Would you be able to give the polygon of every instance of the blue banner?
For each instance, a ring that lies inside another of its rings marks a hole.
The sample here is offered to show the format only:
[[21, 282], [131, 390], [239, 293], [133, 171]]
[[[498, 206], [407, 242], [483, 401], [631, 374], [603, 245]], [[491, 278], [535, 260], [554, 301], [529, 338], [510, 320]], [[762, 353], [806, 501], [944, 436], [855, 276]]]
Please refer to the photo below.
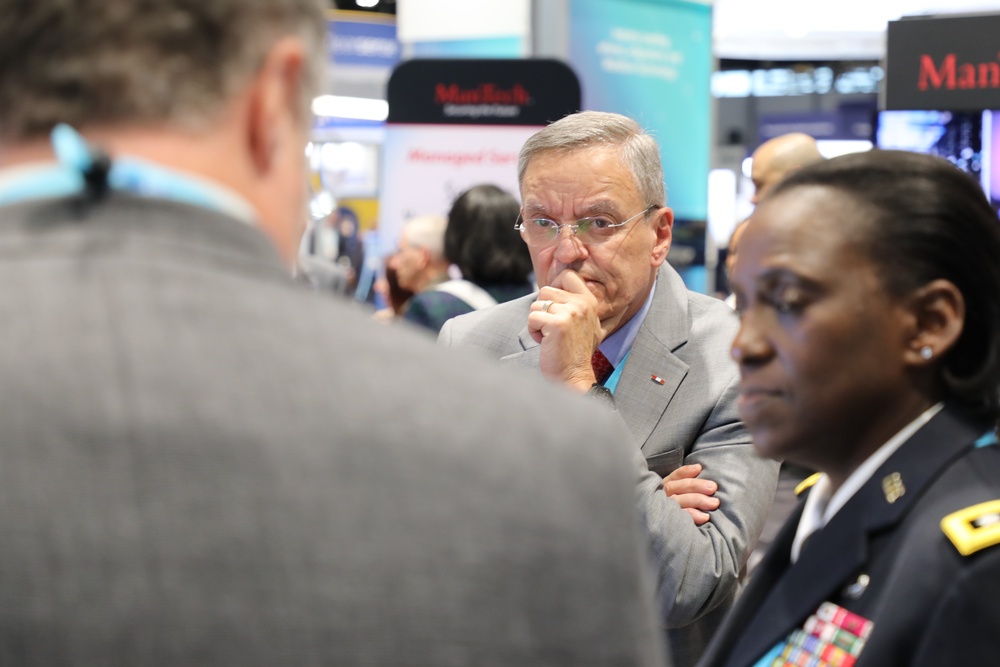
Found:
[[387, 68], [393, 68], [400, 60], [401, 50], [397, 37], [396, 25], [394, 19], [345, 18], [343, 14], [338, 12], [335, 18], [328, 20], [328, 62], [338, 65], [365, 66]]
[[679, 219], [704, 221], [707, 216], [707, 188], [711, 143], [711, 111], [710, 80], [712, 68], [711, 7], [703, 2], [685, 2], [681, 0], [570, 0], [570, 61], [581, 81], [584, 108], [625, 114], [635, 119], [652, 134], [660, 146], [669, 204]]

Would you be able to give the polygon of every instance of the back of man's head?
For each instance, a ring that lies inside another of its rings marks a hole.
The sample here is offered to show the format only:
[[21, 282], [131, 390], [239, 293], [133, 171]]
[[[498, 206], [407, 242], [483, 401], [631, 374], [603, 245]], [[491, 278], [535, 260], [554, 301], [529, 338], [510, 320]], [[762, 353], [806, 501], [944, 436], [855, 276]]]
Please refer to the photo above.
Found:
[[305, 165], [303, 157], [309, 126], [309, 108], [322, 68], [325, 0], [162, 0], [141, 3], [134, 0], [64, 0], [60, 2], [7, 2], [0, 17], [0, 167], [54, 159], [46, 137], [57, 123], [68, 124], [109, 155], [113, 165], [123, 157], [140, 159], [223, 186], [250, 205], [251, 215], [285, 260], [293, 260], [305, 217]]
[[620, 152], [620, 159], [635, 178], [637, 187], [648, 204], [661, 206], [666, 204], [665, 187], [658, 146], [655, 141], [636, 121], [623, 115], [613, 113], [593, 111], [585, 111], [569, 115], [547, 126], [530, 137], [523, 145], [519, 155], [518, 170], [519, 185], [523, 182], [529, 163], [538, 155], [549, 152], [569, 152], [599, 147], [617, 148]]
[[756, 190], [751, 200], [755, 204], [772, 187], [791, 171], [823, 160], [824, 157], [819, 150], [815, 138], [803, 133], [790, 133], [770, 139], [759, 146], [752, 155], [751, 176]]
[[317, 57], [307, 68], [303, 99], [303, 112], [318, 83], [326, 2], [319, 0], [218, 0], [137, 2], [133, 0], [67, 0], [60, 2], [7, 2], [0, 14], [0, 143], [21, 142], [42, 138], [59, 122], [78, 127], [154, 126], [167, 123], [199, 128], [214, 120], [227, 100], [239, 92], [260, 66], [269, 47], [278, 38], [291, 33], [300, 37]]

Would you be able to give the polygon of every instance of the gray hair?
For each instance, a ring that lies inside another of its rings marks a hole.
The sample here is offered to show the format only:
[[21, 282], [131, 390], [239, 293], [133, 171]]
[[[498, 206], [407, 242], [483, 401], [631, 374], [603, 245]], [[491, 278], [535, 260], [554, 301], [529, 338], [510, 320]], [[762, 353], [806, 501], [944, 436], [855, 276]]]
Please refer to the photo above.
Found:
[[46, 135], [57, 122], [80, 127], [97, 125], [173, 123], [197, 128], [207, 125], [219, 112], [223, 104], [245, 86], [258, 71], [269, 48], [280, 38], [290, 34], [302, 39], [311, 57], [303, 81], [303, 115], [308, 113], [308, 102], [316, 92], [322, 70], [326, 2], [320, 0], [72, 0], [50, 1], [22, 0], [6, 3], [0, 14], [0, 141], [25, 141]]
[[664, 181], [658, 146], [655, 141], [635, 120], [619, 114], [593, 111], [584, 111], [569, 115], [547, 126], [530, 137], [523, 145], [519, 155], [518, 170], [518, 183], [522, 185], [528, 165], [539, 154], [549, 152], [561, 152], [566, 153], [597, 146], [618, 147], [621, 161], [632, 174], [640, 193], [648, 205], [665, 205], [666, 198]]
[[407, 238], [407, 242], [411, 246], [427, 249], [436, 259], [444, 259], [444, 242], [448, 221], [444, 215], [421, 215], [410, 219], [405, 224], [404, 228]]

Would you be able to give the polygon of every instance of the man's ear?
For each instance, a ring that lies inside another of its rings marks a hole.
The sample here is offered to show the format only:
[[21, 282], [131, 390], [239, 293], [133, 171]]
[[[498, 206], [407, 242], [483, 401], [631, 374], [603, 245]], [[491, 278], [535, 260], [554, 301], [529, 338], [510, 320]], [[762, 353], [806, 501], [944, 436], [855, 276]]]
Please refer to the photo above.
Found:
[[961, 292], [952, 282], [939, 278], [914, 291], [908, 303], [913, 320], [913, 329], [905, 355], [906, 362], [915, 366], [925, 366], [940, 357], [955, 344], [963, 331], [965, 316], [965, 302]]
[[659, 208], [651, 213], [656, 217], [653, 223], [653, 229], [656, 235], [656, 241], [653, 249], [652, 260], [652, 265], [657, 268], [665, 261], [671, 245], [672, 239], [672, 228], [674, 220], [673, 210], [665, 206]]
[[432, 263], [432, 258], [430, 250], [422, 246], [417, 248], [419, 252], [420, 257], [420, 261], [419, 265], [421, 270], [422, 271], [426, 270]]
[[268, 52], [260, 69], [254, 77], [248, 90], [247, 143], [255, 168], [262, 174], [271, 170], [276, 153], [285, 133], [299, 128], [304, 121], [303, 91], [306, 56], [302, 40], [289, 36], [277, 40]]

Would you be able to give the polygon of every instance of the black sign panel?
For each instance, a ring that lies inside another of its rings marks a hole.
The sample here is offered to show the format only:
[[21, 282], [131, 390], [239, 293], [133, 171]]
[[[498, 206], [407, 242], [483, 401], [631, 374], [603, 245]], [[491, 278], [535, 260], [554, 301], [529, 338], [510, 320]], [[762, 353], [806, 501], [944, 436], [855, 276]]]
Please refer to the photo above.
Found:
[[413, 59], [400, 64], [391, 75], [388, 85], [389, 123], [408, 123], [466, 125], [545, 125], [580, 110], [581, 100], [580, 85], [574, 72], [563, 62], [547, 59]]
[[885, 109], [892, 110], [968, 110], [1000, 108], [1000, 13], [986, 15], [904, 19], [888, 23]]

